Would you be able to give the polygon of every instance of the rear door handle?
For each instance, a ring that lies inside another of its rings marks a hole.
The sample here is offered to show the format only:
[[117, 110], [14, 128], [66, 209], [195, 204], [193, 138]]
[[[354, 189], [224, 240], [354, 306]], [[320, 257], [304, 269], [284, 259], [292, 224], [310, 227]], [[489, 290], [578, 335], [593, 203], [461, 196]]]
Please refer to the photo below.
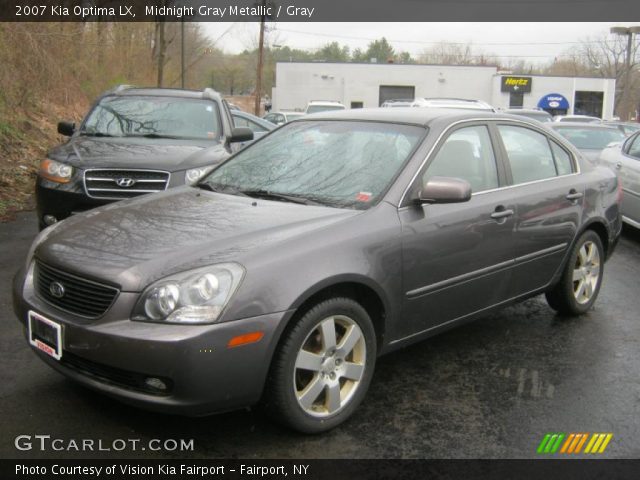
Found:
[[491, 214], [491, 218], [497, 220], [509, 217], [513, 215], [514, 211], [511, 209], [497, 209]]
[[573, 189], [566, 195], [566, 199], [571, 201], [575, 201], [580, 199], [583, 197], [583, 193], [581, 192], [577, 192], [577, 191]]

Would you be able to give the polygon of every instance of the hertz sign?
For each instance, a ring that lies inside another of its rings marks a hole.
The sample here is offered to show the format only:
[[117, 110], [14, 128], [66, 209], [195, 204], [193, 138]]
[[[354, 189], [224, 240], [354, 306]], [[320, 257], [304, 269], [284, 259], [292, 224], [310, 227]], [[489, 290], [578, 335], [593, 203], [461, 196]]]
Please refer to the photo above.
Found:
[[501, 91], [504, 92], [510, 92], [527, 93], [531, 92], [532, 84], [532, 77], [508, 76], [502, 76]]

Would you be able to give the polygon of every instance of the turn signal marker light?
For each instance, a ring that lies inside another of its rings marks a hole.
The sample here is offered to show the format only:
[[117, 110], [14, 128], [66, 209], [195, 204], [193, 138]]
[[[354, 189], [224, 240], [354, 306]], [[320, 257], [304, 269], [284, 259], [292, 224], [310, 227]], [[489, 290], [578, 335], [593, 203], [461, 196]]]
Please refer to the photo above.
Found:
[[237, 336], [230, 339], [227, 345], [228, 348], [232, 348], [253, 343], [260, 341], [264, 335], [264, 332], [258, 331]]

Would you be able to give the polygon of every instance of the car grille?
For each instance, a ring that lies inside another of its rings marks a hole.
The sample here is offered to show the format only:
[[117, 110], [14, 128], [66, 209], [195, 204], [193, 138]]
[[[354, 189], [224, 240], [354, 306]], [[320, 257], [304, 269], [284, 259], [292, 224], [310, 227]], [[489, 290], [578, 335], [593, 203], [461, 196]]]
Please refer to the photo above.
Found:
[[85, 375], [92, 377], [100, 381], [121, 387], [146, 393], [157, 395], [169, 395], [173, 388], [173, 382], [169, 379], [162, 377], [153, 377], [162, 379], [167, 389], [160, 390], [147, 384], [146, 380], [150, 376], [139, 373], [113, 367], [91, 361], [71, 353], [65, 350], [60, 361], [63, 365]]
[[149, 193], [164, 191], [168, 186], [170, 174], [164, 171], [144, 170], [123, 170], [101, 169], [86, 170], [84, 176], [85, 188], [88, 195], [93, 198], [116, 199], [130, 198]]
[[[34, 284], [37, 295], [48, 303], [65, 311], [89, 318], [96, 318], [104, 314], [111, 306], [119, 292], [117, 288], [101, 284], [66, 273], [50, 267], [37, 260], [34, 272]], [[63, 286], [64, 292], [62, 296], [55, 296], [51, 285], [56, 282]]]

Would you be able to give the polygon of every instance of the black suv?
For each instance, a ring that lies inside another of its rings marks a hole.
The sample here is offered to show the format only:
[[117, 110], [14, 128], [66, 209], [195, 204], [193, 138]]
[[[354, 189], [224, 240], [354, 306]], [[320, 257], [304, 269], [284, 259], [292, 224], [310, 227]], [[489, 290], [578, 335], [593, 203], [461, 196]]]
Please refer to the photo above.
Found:
[[239, 143], [253, 139], [251, 129], [235, 128], [227, 104], [218, 93], [210, 89], [200, 91], [120, 86], [100, 96], [78, 129], [73, 123], [60, 122], [57, 129], [60, 134], [71, 137], [66, 143], [52, 149], [41, 163], [36, 183], [37, 214], [41, 229], [75, 213], [111, 202], [186, 184], [194, 184], [214, 167], [240, 148]]

